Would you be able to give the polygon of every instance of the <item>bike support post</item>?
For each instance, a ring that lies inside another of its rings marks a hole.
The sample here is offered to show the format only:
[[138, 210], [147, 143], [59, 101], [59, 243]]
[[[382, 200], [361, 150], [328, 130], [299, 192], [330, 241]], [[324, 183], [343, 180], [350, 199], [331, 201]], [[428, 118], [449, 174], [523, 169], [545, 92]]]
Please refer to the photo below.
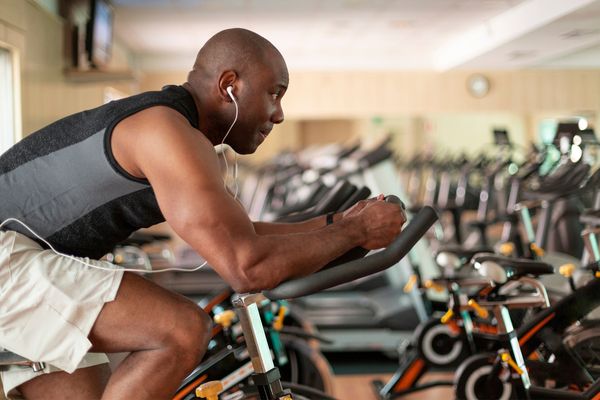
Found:
[[261, 293], [251, 293], [249, 294], [236, 294], [232, 301], [239, 319], [241, 323], [247, 349], [251, 358], [254, 371], [252, 378], [254, 382], [259, 390], [261, 400], [290, 400], [293, 398], [288, 390], [284, 391], [280, 379], [280, 374], [278, 369], [274, 365], [268, 343], [259, 313], [257, 304], [266, 299]]

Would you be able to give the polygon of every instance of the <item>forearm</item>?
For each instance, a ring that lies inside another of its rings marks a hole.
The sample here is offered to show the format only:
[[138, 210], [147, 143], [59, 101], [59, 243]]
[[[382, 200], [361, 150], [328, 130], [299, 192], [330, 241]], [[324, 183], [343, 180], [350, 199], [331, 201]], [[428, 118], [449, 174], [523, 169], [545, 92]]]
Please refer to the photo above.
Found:
[[308, 275], [320, 269], [329, 262], [362, 243], [365, 239], [365, 235], [358, 224], [354, 224], [350, 221], [343, 221], [309, 232], [257, 236], [252, 242], [246, 243], [239, 248], [236, 255], [239, 272], [234, 289], [244, 291], [257, 291], [277, 286], [281, 282], [297, 277]]
[[[257, 222], [253, 222], [254, 228], [258, 235], [269, 235], [288, 234], [309, 232], [326, 227], [326, 215], [322, 215], [305, 221], [294, 223], [279, 223]], [[334, 222], [339, 221], [342, 217], [341, 213], [336, 213], [333, 217]]]

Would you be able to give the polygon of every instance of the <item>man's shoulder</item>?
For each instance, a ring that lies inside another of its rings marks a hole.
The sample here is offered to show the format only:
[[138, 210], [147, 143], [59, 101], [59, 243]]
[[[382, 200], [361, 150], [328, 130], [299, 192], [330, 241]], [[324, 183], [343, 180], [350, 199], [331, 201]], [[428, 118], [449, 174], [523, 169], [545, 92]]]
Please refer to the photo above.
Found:
[[213, 147], [208, 138], [192, 125], [186, 117], [176, 110], [166, 105], [157, 105], [144, 109], [129, 117], [116, 127], [116, 131], [127, 131], [127, 135], [135, 136], [138, 138], [131, 138], [135, 141], [142, 140], [145, 142], [149, 141], [164, 146], [169, 146], [179, 142], [194, 143], [203, 147]]
[[214, 148], [208, 139], [198, 130], [192, 126], [186, 118], [176, 111], [166, 106], [154, 106], [143, 110], [125, 119], [115, 127], [112, 142], [112, 148], [119, 163], [131, 174], [137, 177], [145, 177], [154, 186], [158, 180], [152, 180], [149, 171], [167, 165], [173, 169], [172, 173], [185, 169], [182, 163], [189, 163], [198, 156], [207, 162], [217, 163]]
[[157, 131], [159, 132], [165, 130], [186, 131], [191, 129], [196, 130], [190, 123], [186, 117], [177, 110], [169, 106], [160, 104], [150, 106], [141, 110], [136, 113], [125, 118], [127, 125], [137, 126], [149, 132]]

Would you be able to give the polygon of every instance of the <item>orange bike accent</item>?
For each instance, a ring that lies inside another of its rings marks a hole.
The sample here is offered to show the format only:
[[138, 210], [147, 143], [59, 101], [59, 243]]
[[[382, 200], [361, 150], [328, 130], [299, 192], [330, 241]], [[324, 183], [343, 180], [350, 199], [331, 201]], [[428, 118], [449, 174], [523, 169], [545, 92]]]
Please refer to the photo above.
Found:
[[519, 345], [522, 346], [536, 333], [543, 327], [552, 319], [554, 318], [555, 314], [556, 313], [553, 313], [549, 315], [536, 325], [521, 338], [519, 340]]
[[450, 321], [454, 314], [453, 310], [451, 308], [447, 310], [447, 312], [440, 318], [440, 322], [443, 324], [447, 324]]
[[450, 320], [446, 325], [451, 332], [455, 334], [459, 334], [461, 330], [459, 326], [458, 325], [456, 320]]
[[410, 388], [418, 377], [420, 373], [425, 365], [424, 360], [419, 358], [411, 365], [406, 373], [398, 383], [394, 387], [393, 391], [401, 391]]
[[507, 363], [518, 375], [523, 375], [523, 371], [512, 358], [510, 354], [511, 353], [505, 352], [501, 354], [501, 358], [503, 362]]
[[487, 309], [481, 307], [474, 299], [470, 299], [467, 304], [476, 311], [476, 312], [479, 317], [487, 319], [489, 315], [489, 313]]
[[209, 313], [215, 306], [224, 301], [229, 297], [232, 295], [232, 291], [229, 289], [227, 289], [222, 292], [216, 296], [203, 308], [205, 312]]
[[481, 333], [490, 334], [494, 335], [498, 333], [498, 330], [496, 326], [488, 324], [478, 323], [473, 323], [473, 328], [477, 330], [477, 331]]
[[194, 381], [190, 383], [175, 396], [172, 400], [180, 400], [190, 393], [199, 385], [204, 381], [205, 381], [209, 375], [206, 374], [202, 375]]

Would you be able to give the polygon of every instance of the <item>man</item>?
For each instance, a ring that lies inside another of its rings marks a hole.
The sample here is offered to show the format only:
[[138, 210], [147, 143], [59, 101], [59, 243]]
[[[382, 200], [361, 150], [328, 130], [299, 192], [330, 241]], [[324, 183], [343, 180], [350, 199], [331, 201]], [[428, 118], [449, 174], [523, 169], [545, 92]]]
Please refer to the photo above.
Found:
[[[309, 274], [357, 245], [376, 249], [389, 244], [406, 220], [399, 206], [379, 201], [361, 202], [327, 226], [324, 216], [298, 224], [253, 223], [236, 200], [224, 188], [214, 147], [224, 141], [240, 154], [253, 153], [275, 126], [284, 120], [281, 100], [288, 86], [288, 71], [282, 56], [268, 40], [244, 29], [230, 29], [216, 34], [201, 49], [185, 84], [163, 88], [161, 92], [148, 92], [67, 117], [25, 138], [0, 158], [0, 185], [3, 195], [0, 220], [16, 217], [59, 251], [79, 257], [98, 258], [133, 231], [165, 220], [239, 293], [274, 287], [286, 279]], [[211, 321], [207, 315], [191, 301], [163, 289], [137, 275], [113, 269], [101, 270], [83, 264], [77, 259], [42, 249], [33, 233], [12, 220], [0, 231], [0, 289], [4, 298], [0, 305], [0, 346], [36, 361], [45, 361], [51, 366], [43, 373], [12, 371], [1, 374], [6, 391], [22, 394], [26, 399], [168, 399], [201, 358], [209, 339]], [[110, 376], [102, 353], [132, 352]], [[236, 106], [240, 113], [228, 136], [224, 138], [236, 116]], [[102, 262], [85, 260], [86, 264], [111, 266]]]

